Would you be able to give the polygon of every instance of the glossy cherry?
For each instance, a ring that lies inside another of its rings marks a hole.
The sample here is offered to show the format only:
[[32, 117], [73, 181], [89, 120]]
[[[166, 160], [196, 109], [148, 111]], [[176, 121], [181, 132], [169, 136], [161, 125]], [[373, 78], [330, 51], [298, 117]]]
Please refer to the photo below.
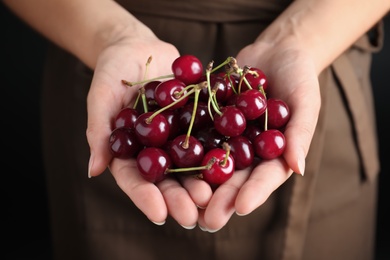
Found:
[[230, 153], [227, 157], [227, 150], [220, 148], [216, 148], [207, 152], [204, 157], [201, 164], [204, 165], [212, 164], [210, 169], [206, 169], [201, 171], [202, 176], [203, 180], [210, 184], [210, 185], [214, 187], [219, 185], [225, 182], [232, 177], [235, 168], [235, 164], [233, 156]]
[[133, 130], [129, 128], [124, 127], [120, 127], [113, 130], [110, 135], [109, 142], [111, 152], [114, 157], [123, 159], [132, 158], [141, 150], [142, 146], [139, 141]]
[[[229, 99], [233, 92], [231, 84], [227, 84], [224, 78], [219, 76], [216, 74], [211, 74], [210, 77], [210, 86], [211, 90], [215, 92], [216, 98], [218, 102], [224, 102]], [[209, 97], [209, 93], [208, 88], [205, 88], [201, 90], [199, 98], [203, 101], [208, 101]], [[205, 81], [208, 79], [204, 76], [202, 77], [201, 77], [200, 81]]]
[[[266, 76], [262, 70], [258, 68], [250, 68], [249, 71], [255, 73], [249, 73], [245, 74], [245, 77], [253, 89], [257, 89], [258, 90], [262, 87], [264, 91], [266, 91], [268, 87], [268, 81]], [[243, 84], [242, 87], [241, 91], [245, 91], [247, 88], [245, 84]]]
[[244, 115], [247, 120], [253, 120], [259, 118], [265, 111], [267, 107], [267, 100], [263, 93], [256, 89], [250, 89], [238, 94], [238, 95], [236, 99], [236, 107], [240, 109]]
[[202, 144], [205, 152], [207, 152], [212, 149], [215, 148], [222, 148], [222, 144], [227, 141], [227, 138], [223, 135], [218, 132], [214, 127], [206, 127], [199, 130], [195, 133], [195, 138], [197, 138]]
[[284, 151], [286, 146], [286, 142], [284, 134], [280, 131], [276, 129], [269, 129], [264, 131], [257, 135], [253, 143], [254, 151], [255, 149], [255, 154], [259, 157], [263, 159], [273, 159], [278, 157], [282, 155]]
[[177, 135], [181, 133], [182, 129], [180, 125], [180, 114], [179, 110], [172, 110], [166, 109], [168, 110], [161, 111], [161, 113], [166, 119], [168, 123], [169, 127], [169, 135], [168, 139], [174, 139]]
[[146, 180], [150, 182], [155, 183], [161, 181], [166, 178], [169, 173], [168, 171], [172, 166], [172, 162], [169, 156], [165, 151], [160, 148], [152, 147], [147, 147], [139, 152], [136, 160], [138, 169], [142, 177]]
[[222, 108], [221, 109], [221, 114], [217, 114], [217, 112], [214, 116], [214, 126], [217, 131], [223, 135], [231, 137], [241, 135], [244, 131], [246, 127], [246, 119], [244, 115], [240, 109], [234, 106], [227, 106]]
[[[157, 109], [159, 107], [155, 99], [155, 90], [157, 86], [162, 82], [160, 81], [155, 80], [153, 81], [152, 81], [145, 83], [143, 87], [146, 100], [148, 107], [148, 111], [152, 111]], [[141, 99], [139, 102], [139, 105], [142, 105]], [[142, 110], [140, 111], [144, 112], [146, 111]]]
[[251, 165], [254, 159], [254, 149], [252, 144], [248, 138], [242, 135], [239, 136], [232, 137], [227, 140], [227, 142], [230, 147], [230, 151], [232, 156], [233, 156], [235, 163], [235, 169], [237, 170], [244, 169]]
[[[192, 128], [195, 131], [199, 129], [206, 128], [212, 126], [213, 122], [208, 111], [208, 107], [207, 103], [200, 101], [197, 104], [197, 106], [195, 116]], [[193, 115], [194, 102], [188, 102], [185, 106], [180, 109], [180, 113], [179, 117], [180, 127], [183, 129], [188, 129], [189, 126]]]
[[[287, 103], [280, 99], [274, 98], [268, 98], [267, 103], [267, 111], [268, 115], [267, 128], [270, 129], [281, 129], [286, 125], [290, 118], [290, 111], [288, 106]], [[260, 117], [260, 123], [264, 125], [265, 117], [264, 115]]]
[[202, 145], [200, 141], [198, 141], [195, 137], [191, 136], [188, 137], [188, 141], [186, 141], [187, 135], [179, 135], [174, 139], [170, 142], [169, 149], [169, 155], [172, 160], [173, 164], [177, 167], [183, 168], [188, 167], [194, 167], [199, 166], [203, 158], [204, 154], [204, 150]]
[[201, 62], [196, 56], [188, 54], [184, 54], [175, 59], [172, 64], [171, 67], [173, 73], [175, 78], [182, 81], [186, 85], [194, 84], [198, 83], [200, 79], [204, 72], [203, 70], [203, 66]]
[[138, 110], [135, 109], [130, 107], [126, 107], [122, 109], [121, 109], [117, 115], [114, 121], [113, 129], [121, 127], [126, 127], [132, 129], [134, 128], [134, 123], [137, 118], [138, 118], [139, 114]]
[[183, 82], [177, 79], [170, 79], [162, 82], [156, 87], [154, 96], [155, 100], [160, 107], [165, 107], [175, 102], [177, 102], [168, 109], [172, 109], [171, 110], [179, 108], [183, 106], [187, 103], [188, 99], [188, 96], [179, 101], [178, 100], [186, 94], [185, 88], [186, 86]]
[[153, 112], [147, 112], [140, 115], [135, 122], [134, 125], [135, 132], [139, 140], [143, 145], [148, 146], [160, 147], [165, 144], [168, 139], [169, 135], [169, 124], [166, 118], [161, 114], [155, 115], [150, 121], [150, 118], [153, 114]]

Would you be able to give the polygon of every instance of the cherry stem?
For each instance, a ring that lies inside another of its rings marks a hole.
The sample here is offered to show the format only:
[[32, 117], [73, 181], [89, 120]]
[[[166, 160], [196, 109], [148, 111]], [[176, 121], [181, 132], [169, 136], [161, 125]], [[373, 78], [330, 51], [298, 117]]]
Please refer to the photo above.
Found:
[[[213, 94], [211, 88], [210, 77], [210, 73], [211, 75], [213, 62], [212, 60], [208, 65], [206, 69], [207, 88], [208, 89], [209, 97], [208, 104], [212, 103], [211, 104], [216, 112], [217, 113], [220, 115], [222, 115], [222, 113], [219, 108], [218, 104], [215, 98], [213, 98]], [[209, 112], [211, 117], [213, 118], [210, 108], [210, 105], [209, 107]]]
[[[268, 129], [268, 105], [265, 110], [265, 114], [264, 117], [265, 115], [264, 126], [264, 130], [267, 131]], [[267, 96], [263, 87], [264, 86], [260, 86], [259, 90], [267, 99]]]
[[[228, 57], [227, 59], [216, 67], [211, 70], [211, 74], [212, 73], [216, 71], [222, 67], [223, 67], [228, 64], [235, 63], [236, 63], [236, 62], [235, 58], [231, 57]], [[210, 63], [214, 63], [213, 61]]]
[[[180, 173], [192, 171], [209, 170], [211, 169], [212, 165], [216, 162], [216, 158], [214, 157], [212, 157], [208, 162], [206, 165], [194, 167], [182, 168], [174, 168], [168, 169], [167, 168], [166, 173]], [[197, 173], [195, 174], [190, 174], [193, 175], [197, 175]]]
[[195, 95], [194, 96], [194, 104], [191, 118], [187, 133], [185, 140], [182, 145], [183, 148], [186, 149], [189, 147], [189, 141], [191, 133], [195, 119], [196, 115], [199, 98], [200, 91], [205, 87], [207, 87], [207, 83], [206, 82], [202, 82], [197, 85], [194, 86]]
[[221, 167], [222, 166], [225, 166], [227, 163], [230, 153], [230, 147], [228, 143], [224, 142], [223, 144], [223, 148], [226, 152], [226, 154], [224, 160], [220, 162]]
[[153, 78], [147, 79], [140, 81], [136, 82], [132, 82], [122, 79], [124, 80], [121, 80], [123, 84], [124, 84], [131, 87], [135, 85], [137, 85], [147, 83], [153, 81], [161, 80], [163, 79], [174, 78], [174, 74], [167, 74], [169, 75], [165, 75]]

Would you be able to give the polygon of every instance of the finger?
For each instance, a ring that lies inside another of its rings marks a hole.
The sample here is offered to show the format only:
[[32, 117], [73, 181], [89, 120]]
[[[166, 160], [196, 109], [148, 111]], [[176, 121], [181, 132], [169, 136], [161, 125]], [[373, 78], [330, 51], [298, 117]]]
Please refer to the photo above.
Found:
[[200, 218], [199, 222], [202, 227], [206, 229], [210, 232], [214, 232], [221, 229], [229, 220], [236, 210], [235, 207], [235, 201], [240, 189], [247, 179], [250, 173], [250, 168], [238, 171], [235, 171], [232, 177], [227, 181], [218, 187], [215, 191], [206, 209], [202, 218]]
[[173, 217], [180, 225], [187, 229], [191, 229], [195, 227], [197, 223], [198, 217], [198, 211], [197, 207], [186, 190], [181, 185], [176, 179], [172, 178], [168, 178], [156, 184], [160, 190], [165, 200], [168, 210], [169, 215]]
[[148, 219], [155, 223], [164, 223], [168, 214], [168, 209], [162, 194], [156, 185], [143, 179], [138, 171], [135, 160], [129, 160], [113, 159], [110, 165], [110, 170], [118, 185], [141, 211], [145, 214]]
[[[321, 100], [319, 90], [318, 81], [316, 80], [305, 83], [311, 86], [304, 86], [297, 88], [294, 99], [293, 97], [286, 101], [289, 102], [291, 117], [285, 129], [284, 134], [286, 138], [286, 148], [284, 153], [284, 157], [289, 166], [293, 169], [294, 172], [304, 175], [305, 167], [305, 158], [308, 152], [314, 133], [317, 124]], [[304, 95], [300, 96], [299, 92], [305, 93]], [[307, 91], [307, 87], [311, 89], [311, 91]]]
[[179, 176], [179, 179], [182, 184], [183, 187], [187, 190], [193, 201], [198, 207], [202, 209], [207, 207], [208, 204], [213, 194], [213, 192], [209, 184], [208, 184], [204, 181], [193, 176]]
[[237, 215], [247, 215], [260, 206], [266, 201], [271, 194], [291, 176], [292, 172], [283, 158], [279, 158], [271, 160], [264, 160], [254, 168], [245, 184], [241, 188], [239, 192], [235, 201], [235, 207]]
[[122, 105], [115, 97], [113, 90], [114, 89], [124, 88], [119, 85], [118, 81], [109, 82], [108, 80], [100, 78], [100, 76], [95, 76], [92, 82], [90, 91], [88, 95], [87, 101], [88, 121], [86, 134], [91, 153], [89, 165], [89, 176], [97, 176], [106, 169], [112, 157], [110, 153], [108, 140], [112, 130], [111, 127], [111, 120], [116, 116]]

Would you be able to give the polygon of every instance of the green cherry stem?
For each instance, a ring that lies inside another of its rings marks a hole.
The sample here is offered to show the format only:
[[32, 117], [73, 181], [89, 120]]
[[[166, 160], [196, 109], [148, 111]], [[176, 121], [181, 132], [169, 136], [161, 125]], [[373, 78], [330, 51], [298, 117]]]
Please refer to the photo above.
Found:
[[186, 136], [185, 140], [182, 145], [183, 148], [186, 149], [189, 147], [189, 141], [191, 133], [195, 119], [196, 115], [199, 98], [200, 91], [204, 88], [207, 87], [207, 82], [203, 82], [196, 85], [193, 87], [195, 93], [194, 96], [194, 104], [191, 118], [190, 122]]
[[229, 144], [225, 142], [223, 144], [223, 148], [226, 152], [226, 154], [224, 160], [220, 162], [221, 167], [222, 166], [226, 166], [226, 164], [228, 160], [230, 153], [230, 149], [231, 151]]
[[[206, 165], [194, 167], [182, 168], [171, 168], [166, 170], [166, 173], [180, 173], [197, 171], [206, 170], [210, 170], [212, 166], [216, 161], [216, 158], [214, 157], [210, 159]], [[198, 175], [193, 173], [192, 173], [189, 175]]]
[[211, 118], [213, 118], [212, 112], [211, 111], [210, 104], [211, 104], [216, 112], [217, 113], [220, 115], [222, 115], [222, 113], [219, 108], [218, 104], [216, 100], [213, 96], [214, 96], [212, 92], [210, 80], [210, 75], [212, 72], [213, 61], [209, 63], [206, 69], [207, 88], [208, 90], [209, 95], [208, 104], [208, 108]]

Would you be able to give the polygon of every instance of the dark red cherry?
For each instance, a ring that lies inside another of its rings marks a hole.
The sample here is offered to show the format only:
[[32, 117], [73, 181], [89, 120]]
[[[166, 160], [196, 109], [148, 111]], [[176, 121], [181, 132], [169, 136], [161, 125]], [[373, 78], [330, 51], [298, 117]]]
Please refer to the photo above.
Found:
[[120, 127], [113, 130], [110, 135], [109, 142], [111, 152], [114, 157], [123, 159], [132, 158], [141, 150], [142, 146], [139, 141], [133, 130], [125, 127]]
[[151, 121], [150, 117], [154, 112], [147, 112], [140, 115], [135, 122], [134, 126], [135, 132], [139, 140], [143, 145], [148, 146], [160, 147], [165, 144], [168, 139], [169, 135], [169, 124], [163, 114], [159, 114], [155, 115]]
[[[290, 118], [290, 113], [288, 105], [283, 100], [274, 98], [268, 98], [267, 103], [267, 111], [268, 115], [267, 128], [270, 129], [281, 129], [286, 125]], [[260, 122], [263, 126], [264, 125], [265, 115], [264, 115], [260, 117]]]
[[234, 90], [237, 91], [239, 82], [240, 79], [238, 75], [234, 74], [230, 74], [228, 77], [228, 74], [225, 72], [221, 72], [217, 74], [217, 75], [221, 77], [225, 80], [228, 90], [229, 88], [232, 92], [231, 94], [235, 93], [234, 92]]
[[199, 80], [203, 74], [203, 66], [201, 62], [197, 57], [193, 55], [186, 54], [180, 56], [173, 61], [171, 68], [175, 78], [181, 81], [186, 85], [195, 84], [199, 82]]
[[255, 149], [255, 154], [259, 157], [263, 159], [273, 159], [278, 157], [282, 155], [284, 151], [286, 146], [286, 142], [285, 137], [283, 133], [276, 129], [269, 129], [264, 131], [257, 135], [253, 143], [254, 151]]
[[221, 115], [216, 113], [214, 116], [214, 126], [217, 131], [222, 134], [222, 135], [231, 137], [241, 135], [244, 131], [246, 127], [246, 119], [244, 115], [240, 109], [234, 106], [227, 106], [222, 108], [221, 109]]
[[176, 137], [181, 131], [182, 130], [180, 124], [180, 114], [179, 110], [170, 110], [168, 109], [161, 112], [161, 113], [166, 119], [169, 125], [169, 135], [168, 139], [172, 139]]
[[134, 128], [134, 123], [138, 116], [139, 116], [139, 112], [136, 109], [128, 107], [125, 107], [118, 113], [114, 121], [114, 124], [113, 129], [121, 127], [126, 127], [132, 129]]
[[256, 89], [250, 89], [238, 94], [238, 95], [236, 99], [236, 107], [240, 109], [243, 113], [246, 119], [249, 120], [253, 120], [260, 117], [265, 111], [267, 107], [267, 102], [266, 98], [263, 93]]
[[170, 143], [168, 151], [173, 163], [176, 167], [182, 168], [199, 166], [203, 158], [204, 154], [204, 150], [202, 145], [195, 137], [191, 136], [189, 137], [188, 142], [185, 146], [186, 135], [180, 135], [173, 139]]
[[210, 184], [212, 186], [217, 186], [225, 182], [232, 177], [235, 167], [235, 163], [232, 155], [226, 156], [227, 152], [221, 148], [216, 148], [207, 152], [204, 157], [202, 161], [201, 165], [206, 165], [212, 162], [211, 168], [203, 170], [201, 172], [203, 180]]
[[[199, 129], [208, 127], [212, 125], [213, 124], [212, 119], [208, 111], [208, 107], [207, 103], [200, 101], [197, 104], [197, 106], [196, 111], [192, 128], [195, 131]], [[189, 102], [180, 110], [180, 114], [179, 119], [181, 128], [187, 130], [190, 125], [191, 120], [193, 116], [193, 114], [194, 102]]]
[[[215, 74], [211, 74], [210, 77], [210, 87], [212, 91], [215, 91], [216, 98], [218, 102], [224, 102], [229, 99], [233, 92], [231, 85], [231, 84], [228, 85], [225, 80], [221, 77]], [[202, 101], [206, 101], [207, 102], [209, 98], [209, 92], [208, 88], [203, 88], [200, 93], [199, 97]], [[201, 81], [205, 81], [207, 80], [206, 76], [202, 76], [200, 80]]]
[[[258, 90], [262, 87], [264, 91], [268, 88], [268, 81], [266, 76], [262, 70], [257, 68], [249, 68], [250, 72], [254, 72], [254, 75], [253, 73], [249, 73], [245, 74], [245, 77], [253, 89], [257, 89]], [[242, 86], [241, 91], [245, 91], [247, 89], [246, 84], [243, 83]]]
[[205, 152], [207, 152], [212, 149], [215, 148], [222, 148], [222, 144], [227, 141], [227, 138], [223, 135], [218, 132], [214, 127], [204, 127], [206, 128], [199, 129], [195, 134], [195, 138], [196, 138], [200, 141], [203, 146]]
[[160, 148], [152, 147], [147, 147], [139, 152], [137, 156], [136, 163], [137, 161], [137, 167], [139, 171], [141, 176], [146, 180], [153, 183], [156, 183], [166, 178], [168, 174], [168, 170], [172, 167], [172, 163], [170, 157], [165, 151]]
[[238, 136], [237, 136], [229, 138], [227, 142], [230, 146], [230, 151], [234, 159], [235, 163], [235, 169], [240, 170], [240, 169], [244, 169], [252, 164], [252, 163], [254, 159], [254, 150], [252, 144], [248, 138], [242, 135]]
[[[156, 88], [155, 91], [155, 100], [160, 107], [165, 107], [175, 102], [186, 94], [185, 88], [186, 86], [183, 82], [177, 79], [170, 79], [160, 83]], [[186, 97], [176, 103], [171, 107], [169, 109], [174, 110], [172, 109], [177, 109], [183, 106], [187, 103], [188, 99], [188, 97]]]
[[244, 137], [245, 136], [253, 143], [256, 136], [261, 133], [263, 128], [261, 128], [258, 124], [254, 124], [254, 122], [249, 122], [251, 123], [248, 123], [244, 132], [243, 133]]
[[[152, 111], [158, 109], [159, 107], [155, 99], [155, 90], [157, 86], [162, 82], [160, 81], [152, 81], [145, 83], [143, 87], [144, 87], [144, 91], [146, 100], [148, 107], [148, 111]], [[139, 99], [139, 104], [142, 105], [142, 101], [140, 100]], [[143, 109], [142, 111], [144, 112]]]

